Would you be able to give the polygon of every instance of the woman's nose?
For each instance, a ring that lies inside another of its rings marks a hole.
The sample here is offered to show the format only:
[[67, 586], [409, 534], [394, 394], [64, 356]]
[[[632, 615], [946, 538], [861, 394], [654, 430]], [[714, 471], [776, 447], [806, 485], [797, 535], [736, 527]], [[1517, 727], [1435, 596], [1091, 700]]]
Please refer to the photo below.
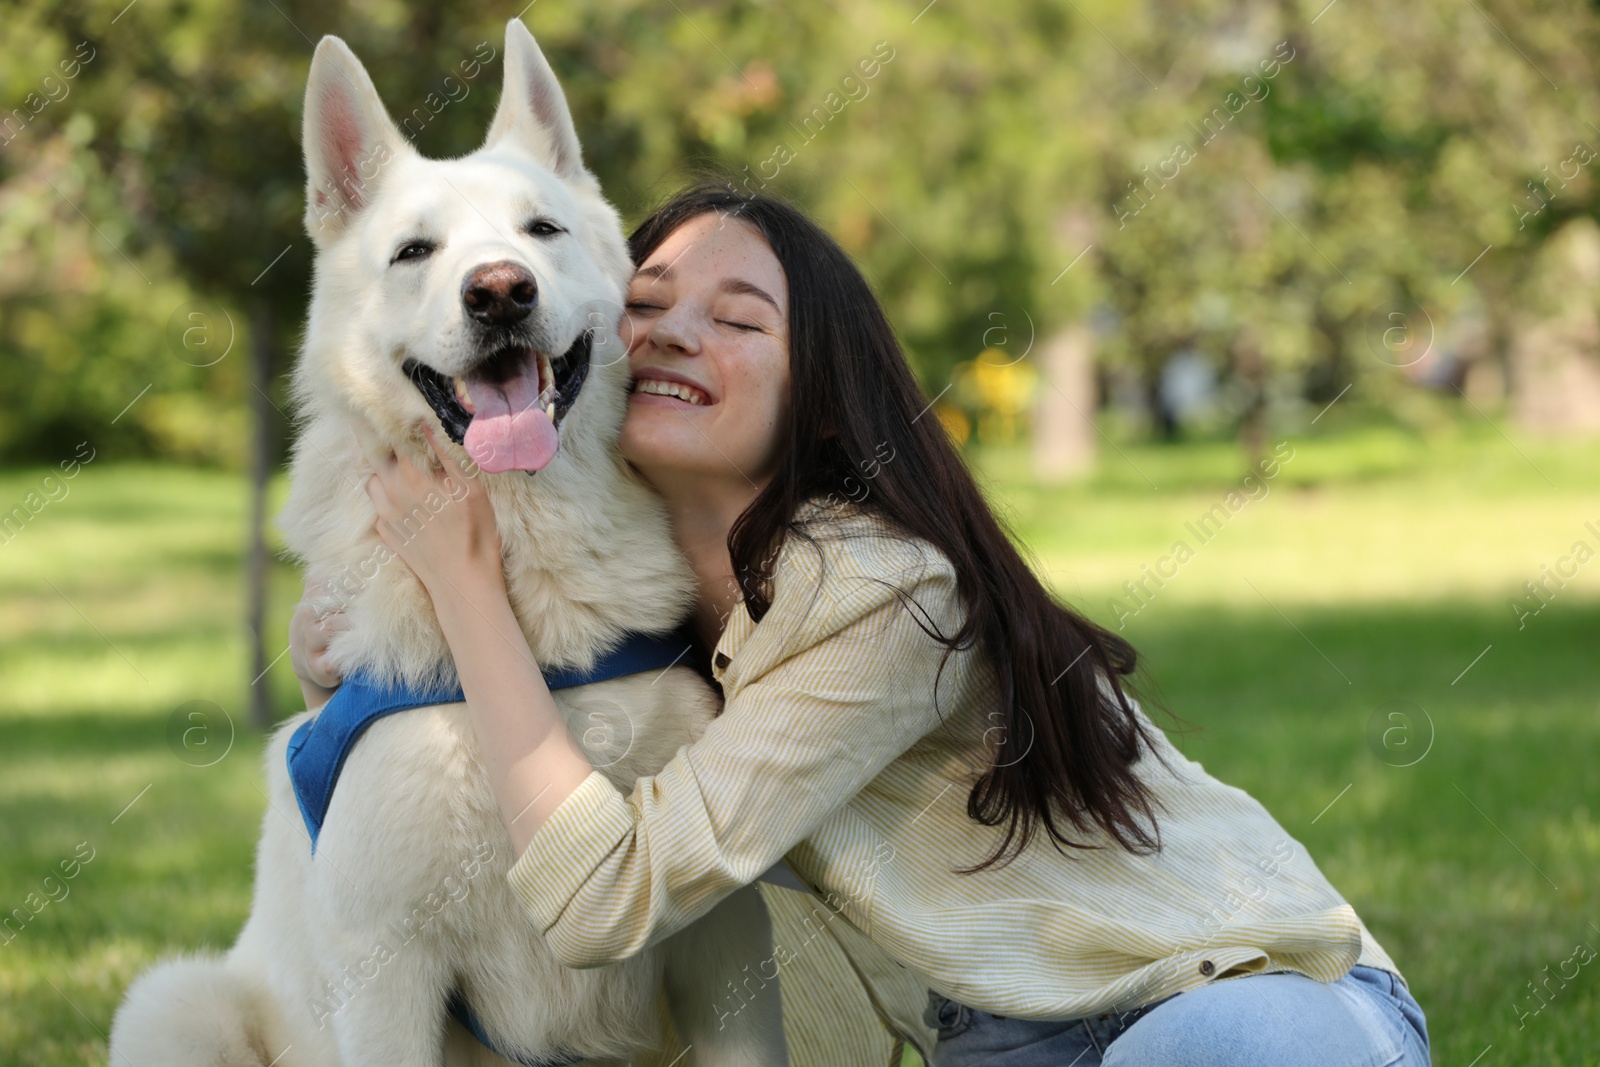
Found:
[[673, 307], [656, 317], [650, 324], [647, 337], [656, 348], [677, 350], [691, 355], [699, 352], [699, 331], [692, 315], [680, 307]]

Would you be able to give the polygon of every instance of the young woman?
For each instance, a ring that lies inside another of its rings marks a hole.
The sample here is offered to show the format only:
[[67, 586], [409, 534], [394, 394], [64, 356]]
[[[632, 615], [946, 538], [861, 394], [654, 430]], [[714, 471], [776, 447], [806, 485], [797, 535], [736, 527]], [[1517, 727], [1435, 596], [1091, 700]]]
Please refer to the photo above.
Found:
[[[631, 236], [636, 272], [624, 320], [634, 385], [620, 443], [625, 456], [667, 502], [677, 540], [699, 581], [695, 624], [726, 702], [702, 738], [625, 796], [593, 769], [572, 739], [530, 655], [504, 655], [502, 634], [519, 634], [506, 596], [493, 514], [479, 490], [404, 541], [389, 527], [446, 477], [390, 456], [373, 458], [377, 530], [427, 587], [452, 650], [518, 860], [510, 875], [532, 921], [566, 963], [586, 967], [622, 959], [683, 926], [780, 861], [931, 990], [925, 1021], [939, 1030], [934, 1066], [1079, 1064], [1428, 1064], [1425, 1018], [1391, 960], [1301, 847], [1259, 804], [1181, 755], [1123, 688], [1137, 657], [1128, 643], [1055, 602], [1010, 543], [929, 407], [866, 280], [825, 232], [785, 203], [706, 185], [674, 197]], [[319, 658], [326, 642], [304, 605], [295, 620], [295, 662], [308, 683], [337, 684]]]

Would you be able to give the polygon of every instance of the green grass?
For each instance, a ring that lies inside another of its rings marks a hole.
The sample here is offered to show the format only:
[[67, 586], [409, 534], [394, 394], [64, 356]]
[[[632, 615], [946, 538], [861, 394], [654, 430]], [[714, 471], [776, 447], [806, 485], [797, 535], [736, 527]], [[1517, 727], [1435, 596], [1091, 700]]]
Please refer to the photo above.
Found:
[[[1021, 454], [990, 452], [979, 463], [989, 488], [1062, 596], [1114, 627], [1124, 586], [1187, 537], [1195, 554], [1127, 620], [1125, 632], [1144, 653], [1150, 691], [1187, 724], [1173, 740], [1214, 774], [1256, 795], [1309, 850], [1402, 967], [1429, 1016], [1437, 1065], [1498, 1064], [1592, 1063], [1600, 1040], [1600, 967], [1586, 967], [1519, 1031], [1514, 1007], [1581, 942], [1600, 950], [1600, 558], [1588, 565], [1521, 631], [1509, 600], [1581, 538], [1600, 544], [1600, 448], [1517, 439], [1514, 447], [1487, 426], [1424, 440], [1382, 428], [1293, 441], [1296, 457], [1204, 546], [1184, 529], [1244, 473], [1236, 451], [1225, 444], [1111, 449], [1092, 482], [1050, 491], [1029, 483]], [[162, 952], [230, 942], [249, 909], [252, 852], [266, 804], [259, 791], [261, 740], [245, 727], [249, 672], [242, 622], [245, 489], [236, 476], [96, 460], [0, 551], [0, 916], [44, 896], [45, 879], [85, 841], [95, 855], [22, 930], [0, 944], [0, 1063], [103, 1064], [109, 1020], [128, 981]], [[235, 727], [231, 748], [212, 766], [190, 766], [169, 743], [169, 720], [190, 700], [217, 704]], [[1423, 709], [1433, 744], [1413, 767], [1382, 762], [1367, 735], [1378, 707], [1401, 699]], [[297, 579], [277, 567], [268, 656], [281, 650]], [[47, 471], [0, 474], [0, 510], [23, 500]], [[299, 700], [285, 658], [262, 681], [284, 714]]]

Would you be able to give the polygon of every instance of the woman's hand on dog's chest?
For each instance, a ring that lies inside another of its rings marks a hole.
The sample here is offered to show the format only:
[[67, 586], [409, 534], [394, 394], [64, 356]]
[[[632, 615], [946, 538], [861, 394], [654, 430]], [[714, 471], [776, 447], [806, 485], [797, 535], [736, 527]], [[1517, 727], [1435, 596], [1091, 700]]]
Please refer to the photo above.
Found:
[[291, 665], [300, 683], [307, 708], [317, 708], [328, 701], [343, 679], [328, 659], [328, 651], [333, 635], [349, 627], [348, 619], [340, 606], [330, 595], [331, 590], [309, 579], [303, 598], [297, 605], [290, 622], [289, 639]]
[[427, 469], [391, 450], [384, 455], [367, 457], [375, 471], [363, 485], [377, 512], [374, 528], [380, 539], [414, 572], [436, 603], [504, 587], [500, 539], [492, 508], [480, 478], [464, 476], [453, 459], [444, 455], [430, 425], [424, 424], [423, 430], [441, 466]]

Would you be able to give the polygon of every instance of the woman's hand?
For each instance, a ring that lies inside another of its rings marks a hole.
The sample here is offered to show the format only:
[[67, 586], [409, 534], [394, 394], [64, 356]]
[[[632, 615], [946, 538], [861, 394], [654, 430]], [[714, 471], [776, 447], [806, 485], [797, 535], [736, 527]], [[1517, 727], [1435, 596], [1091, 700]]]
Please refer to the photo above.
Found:
[[308, 579], [302, 600], [298, 603], [290, 621], [289, 638], [291, 665], [300, 683], [307, 708], [316, 708], [327, 702], [342, 680], [327, 658], [328, 646], [335, 633], [348, 629], [349, 624], [343, 611], [329, 595], [330, 589]]
[[364, 486], [378, 513], [374, 528], [380, 538], [420, 579], [437, 607], [455, 599], [474, 599], [486, 593], [505, 595], [500, 537], [483, 482], [458, 471], [456, 462], [443, 454], [430, 424], [422, 428], [441, 467], [426, 469], [390, 450], [380, 456], [367, 456], [375, 470]]

